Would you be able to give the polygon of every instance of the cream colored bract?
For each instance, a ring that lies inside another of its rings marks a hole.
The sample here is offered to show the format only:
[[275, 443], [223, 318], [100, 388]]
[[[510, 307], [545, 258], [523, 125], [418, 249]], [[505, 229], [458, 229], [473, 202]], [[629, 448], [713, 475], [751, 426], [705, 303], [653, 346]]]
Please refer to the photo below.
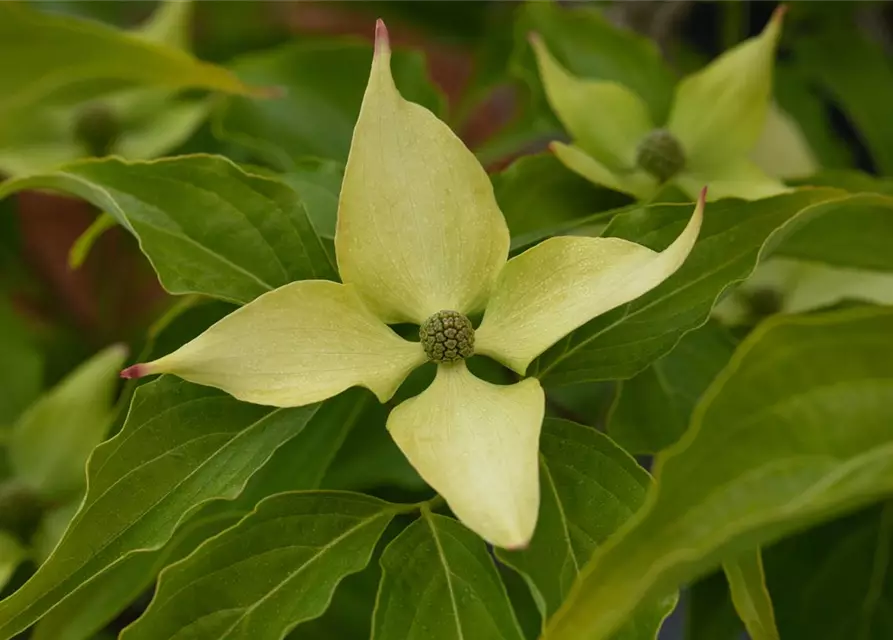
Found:
[[672, 135], [684, 151], [685, 167], [669, 181], [694, 198], [705, 184], [709, 184], [711, 199], [730, 197], [756, 199], [778, 194], [787, 190], [781, 183], [767, 175], [748, 157], [760, 138], [771, 102], [773, 61], [784, 11], [781, 7], [760, 35], [730, 49], [702, 70], [685, 78], [677, 85], [670, 115], [666, 123], [654, 123], [643, 100], [624, 86], [615, 82], [576, 78], [557, 62], [537, 35], [531, 39], [547, 98], [553, 110], [573, 139], [573, 144], [552, 143], [551, 147], [557, 158], [571, 170], [591, 181], [645, 200], [653, 196], [661, 185], [659, 180], [637, 163], [637, 150], [650, 132], [663, 127]]
[[[646, 293], [675, 272], [691, 250], [700, 229], [704, 200], [703, 193], [687, 227], [663, 253], [617, 238], [554, 237], [508, 261], [509, 234], [485, 171], [458, 138], [429, 111], [400, 97], [390, 72], [390, 51], [385, 26], [379, 21], [371, 74], [356, 127], [340, 196], [336, 241], [337, 259], [344, 284], [313, 280], [291, 283], [254, 300], [169, 356], [125, 370], [126, 377], [169, 372], [198, 383], [218, 387], [245, 401], [276, 406], [299, 406], [329, 398], [354, 385], [370, 388], [382, 402], [390, 399], [407, 375], [426, 360], [421, 344], [401, 339], [386, 323], [421, 322], [444, 309], [467, 315], [485, 309], [485, 316], [475, 336], [475, 352], [493, 357], [523, 375], [530, 362], [559, 339], [596, 316]], [[491, 543], [508, 548], [524, 547], [533, 535], [539, 503], [538, 446], [545, 394], [535, 377], [500, 387], [474, 377], [461, 360], [439, 365], [435, 380], [427, 390], [397, 407], [388, 418], [388, 430], [411, 463], [467, 526]]]

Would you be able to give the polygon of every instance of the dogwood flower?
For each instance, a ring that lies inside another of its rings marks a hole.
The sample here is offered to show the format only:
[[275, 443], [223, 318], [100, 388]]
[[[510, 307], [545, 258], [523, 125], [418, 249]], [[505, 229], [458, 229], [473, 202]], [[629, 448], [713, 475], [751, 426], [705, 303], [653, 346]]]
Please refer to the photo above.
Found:
[[705, 183], [710, 185], [711, 199], [730, 197], [757, 199], [785, 192], [785, 186], [768, 176], [748, 156], [760, 138], [771, 102], [773, 62], [785, 7], [778, 8], [763, 32], [724, 53], [705, 68], [683, 79], [677, 86], [667, 123], [655, 127], [645, 101], [626, 87], [613, 81], [583, 79], [571, 75], [552, 55], [536, 33], [531, 38], [545, 92], [553, 110], [575, 142], [570, 145], [554, 141], [549, 148], [566, 167], [593, 182], [647, 201], [665, 183], [671, 182], [694, 198]]
[[[646, 293], [675, 272], [691, 250], [702, 222], [703, 196], [680, 236], [661, 253], [618, 238], [555, 237], [508, 261], [509, 233], [485, 171], [461, 141], [429, 111], [400, 97], [391, 74], [389, 41], [384, 24], [379, 20], [371, 72], [353, 138], [340, 195], [335, 246], [342, 283], [314, 280], [294, 282], [258, 297], [171, 354], [121, 372], [126, 377], [169, 372], [195, 383], [217, 387], [244, 401], [283, 407], [304, 405], [328, 399], [355, 385], [369, 388], [382, 403], [389, 400], [410, 372], [429, 360], [438, 366], [430, 388], [397, 406], [388, 417], [387, 428], [401, 450], [426, 481], [443, 496], [458, 518], [489, 542], [507, 548], [523, 547], [533, 535], [539, 503], [538, 442], [544, 411], [544, 392], [535, 377], [505, 386], [484, 381], [469, 373], [464, 360], [474, 354], [488, 355], [521, 375], [540, 353], [588, 320]], [[403, 339], [387, 325], [397, 323], [420, 324], [420, 343]], [[483, 320], [475, 329], [467, 316], [483, 311]]]

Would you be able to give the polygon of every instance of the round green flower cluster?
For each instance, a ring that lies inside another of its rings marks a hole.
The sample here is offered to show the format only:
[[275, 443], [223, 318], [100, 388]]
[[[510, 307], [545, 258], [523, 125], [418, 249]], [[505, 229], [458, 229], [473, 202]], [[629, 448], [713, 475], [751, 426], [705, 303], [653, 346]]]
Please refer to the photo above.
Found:
[[685, 156], [681, 144], [667, 129], [654, 129], [638, 145], [636, 161], [639, 166], [663, 183], [678, 174], [685, 167]]
[[420, 327], [419, 336], [428, 359], [437, 363], [451, 362], [470, 357], [474, 352], [474, 330], [471, 323], [466, 316], [458, 312], [449, 310], [443, 310], [431, 316]]

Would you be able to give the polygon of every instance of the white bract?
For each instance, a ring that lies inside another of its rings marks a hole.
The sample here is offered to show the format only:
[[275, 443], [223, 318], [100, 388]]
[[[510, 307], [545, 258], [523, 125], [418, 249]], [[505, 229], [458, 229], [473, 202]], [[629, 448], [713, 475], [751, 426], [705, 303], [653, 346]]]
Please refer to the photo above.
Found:
[[[276, 406], [300, 406], [331, 397], [354, 385], [368, 388], [383, 402], [391, 398], [408, 374], [428, 359], [421, 343], [402, 339], [387, 324], [407, 322], [422, 324], [444, 310], [467, 316], [484, 310], [483, 320], [472, 337], [475, 352], [492, 357], [523, 376], [530, 362], [557, 341], [592, 318], [644, 294], [674, 273], [692, 250], [702, 222], [703, 194], [688, 224], [662, 253], [618, 238], [557, 237], [544, 242], [508, 261], [509, 233], [485, 171], [459, 139], [427, 109], [402, 99], [392, 79], [387, 31], [379, 21], [371, 73], [354, 134], [340, 197], [335, 245], [342, 284], [328, 281], [296, 281], [257, 298], [173, 353], [125, 371], [126, 377], [168, 372], [200, 384], [217, 387], [244, 401]], [[504, 386], [482, 381], [470, 373], [461, 356], [439, 364], [435, 380], [427, 390], [398, 406], [389, 416], [387, 429], [412, 464], [467, 526], [491, 543], [508, 548], [524, 547], [533, 535], [539, 503], [538, 442], [544, 411], [544, 392], [535, 377]]]
[[749, 157], [761, 137], [771, 104], [774, 55], [781, 30], [784, 7], [779, 8], [762, 33], [726, 52], [703, 69], [679, 81], [667, 123], [654, 123], [643, 99], [617, 82], [574, 77], [555, 59], [538, 35], [531, 38], [545, 92], [553, 111], [573, 139], [573, 144], [554, 142], [549, 146], [558, 159], [569, 169], [591, 181], [645, 200], [651, 198], [664, 182], [672, 182], [693, 198], [709, 183], [711, 199], [730, 197], [757, 199], [783, 193], [786, 189], [779, 181], [770, 177]]

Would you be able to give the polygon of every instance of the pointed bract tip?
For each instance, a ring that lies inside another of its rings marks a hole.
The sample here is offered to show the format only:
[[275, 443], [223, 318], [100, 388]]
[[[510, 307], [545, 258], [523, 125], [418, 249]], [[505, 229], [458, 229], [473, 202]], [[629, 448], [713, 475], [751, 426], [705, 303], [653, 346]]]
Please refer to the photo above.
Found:
[[523, 542], [510, 545], [506, 545], [504, 548], [508, 551], [513, 551], [511, 552], [519, 551], [523, 551], [527, 549], [530, 543], [529, 539]]
[[530, 44], [535, 45], [541, 42], [541, 36], [535, 31], [529, 31], [527, 34], [527, 39]]
[[143, 377], [149, 374], [147, 365], [143, 364], [136, 364], [122, 370], [120, 373], [120, 377], [124, 379], [135, 379]]
[[390, 49], [389, 34], [386, 25], [382, 19], [378, 19], [376, 22], [375, 35], [375, 54], [384, 53], [389, 53]]
[[773, 12], [771, 19], [774, 22], [780, 22], [783, 18], [789, 9], [788, 5], [784, 4], [779, 4]]
[[705, 186], [701, 189], [698, 199], [698, 202], [699, 206], [703, 206], [706, 201], [706, 199], [708, 188], [709, 187]]

